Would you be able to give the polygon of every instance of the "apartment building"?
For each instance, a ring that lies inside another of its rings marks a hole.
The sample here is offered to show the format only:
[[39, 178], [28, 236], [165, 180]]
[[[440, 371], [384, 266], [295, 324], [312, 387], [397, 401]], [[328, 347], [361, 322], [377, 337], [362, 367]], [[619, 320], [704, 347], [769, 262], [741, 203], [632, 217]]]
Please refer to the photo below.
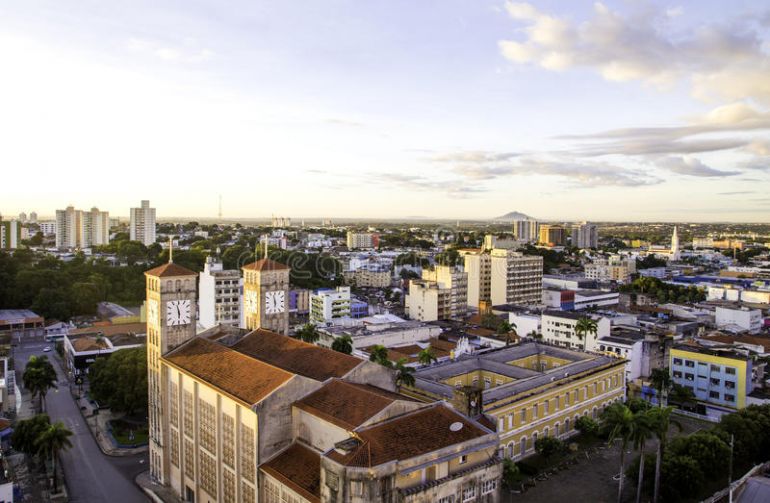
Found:
[[409, 290], [405, 303], [410, 318], [415, 320], [428, 321], [460, 319], [467, 315], [468, 274], [449, 266], [436, 266], [433, 270], [422, 270], [422, 279], [410, 281]]
[[509, 250], [496, 249], [491, 251], [490, 276], [490, 297], [493, 305], [511, 304], [526, 305], [536, 305], [542, 303], [543, 257], [526, 255]]
[[242, 325], [241, 307], [242, 301], [242, 282], [240, 270], [225, 270], [221, 259], [218, 257], [208, 256], [204, 265], [204, 269], [199, 275], [199, 307], [200, 313], [199, 322], [203, 328], [211, 328], [216, 325], [223, 324], [237, 327]]
[[146, 247], [156, 242], [156, 209], [150, 207], [150, 202], [147, 200], [142, 200], [139, 208], [130, 208], [130, 240], [142, 242]]
[[631, 275], [636, 272], [636, 259], [614, 255], [607, 258], [600, 258], [585, 266], [585, 278], [598, 281], [614, 281], [620, 283], [627, 283], [630, 279]]
[[109, 244], [110, 236], [110, 224], [109, 213], [100, 211], [95, 207], [89, 211], [77, 210], [71, 205], [64, 210], [56, 210], [56, 248], [87, 248]]
[[538, 240], [539, 244], [549, 246], [565, 246], [567, 243], [567, 231], [563, 225], [541, 224], [539, 227], [539, 238]]
[[[598, 347], [597, 340], [610, 335], [611, 324], [609, 319], [600, 316], [583, 314], [567, 311], [546, 310], [542, 314], [542, 319], [541, 323], [543, 340], [556, 345], [569, 348], [590, 351], [596, 351]], [[597, 322], [597, 332], [584, 334], [582, 339], [577, 336], [576, 328], [579, 320], [588, 317]]]
[[590, 223], [584, 222], [574, 226], [572, 226], [571, 237], [572, 246], [582, 249], [598, 248], [598, 229], [596, 225]]
[[512, 223], [513, 229], [512, 229], [515, 240], [530, 242], [536, 242], [538, 239], [538, 223], [536, 220], [528, 219], [523, 219], [521, 220], [514, 220]]
[[374, 233], [363, 233], [348, 231], [346, 241], [348, 249], [364, 249], [377, 248], [379, 244], [379, 235]]
[[310, 298], [310, 321], [318, 325], [325, 325], [328, 323], [333, 323], [337, 320], [351, 318], [351, 288], [346, 286], [333, 289], [317, 290]]
[[468, 274], [467, 304], [477, 308], [481, 301], [491, 301], [491, 255], [476, 249], [460, 250], [460, 254], [463, 258], [464, 262], [464, 271]]
[[364, 268], [353, 271], [344, 271], [343, 276], [345, 283], [352, 286], [356, 286], [360, 288], [386, 288], [390, 286], [392, 278], [390, 270], [371, 270]]
[[425, 402], [447, 400], [458, 410], [472, 417], [484, 416], [496, 424], [499, 437], [498, 456], [518, 460], [533, 454], [536, 440], [548, 436], [567, 439], [576, 433], [575, 424], [578, 418], [584, 416], [598, 418], [602, 410], [615, 401], [622, 401], [625, 396], [625, 361], [611, 356], [592, 355], [532, 342], [525, 342], [520, 344], [475, 354], [472, 358], [465, 358], [420, 369], [415, 372], [415, 385], [403, 388], [403, 393]]

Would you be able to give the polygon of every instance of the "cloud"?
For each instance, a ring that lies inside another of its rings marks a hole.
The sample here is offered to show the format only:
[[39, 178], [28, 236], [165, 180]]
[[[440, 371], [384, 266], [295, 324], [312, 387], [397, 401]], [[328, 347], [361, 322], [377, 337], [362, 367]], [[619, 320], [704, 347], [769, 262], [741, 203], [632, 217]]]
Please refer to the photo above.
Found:
[[743, 195], [756, 193], [756, 191], [731, 191], [727, 192], [720, 192], [716, 194], [719, 195], [724, 195], [728, 196], [735, 195]]
[[761, 171], [770, 171], [770, 159], [758, 157], [754, 158], [743, 162], [740, 166], [745, 169]]
[[464, 180], [459, 179], [447, 180], [441, 180], [431, 177], [401, 173], [392, 173], [370, 172], [365, 175], [362, 179], [363, 183], [370, 184], [373, 182], [383, 186], [390, 186], [410, 190], [421, 191], [444, 192], [455, 197], [466, 198], [478, 194], [487, 192], [488, 188], [478, 185], [470, 185]]
[[515, 40], [502, 40], [498, 43], [501, 54], [510, 61], [520, 64], [534, 64], [549, 70], [560, 71], [579, 67], [595, 69], [607, 81], [640, 81], [661, 88], [669, 88], [681, 81], [689, 82], [693, 96], [702, 100], [734, 101], [749, 98], [770, 104], [770, 58], [763, 46], [768, 42], [761, 37], [762, 31], [754, 29], [758, 22], [755, 16], [741, 16], [712, 25], [703, 25], [694, 29], [680, 30], [673, 27], [670, 19], [679, 13], [677, 9], [666, 11], [645, 10], [631, 14], [623, 14], [598, 3], [594, 4], [593, 17], [581, 23], [549, 15], [526, 3], [507, 2], [506, 9], [510, 17], [524, 26], [520, 31], [524, 35]]
[[430, 160], [440, 162], [456, 162], [483, 163], [507, 161], [519, 155], [518, 153], [512, 152], [496, 152], [477, 150], [463, 151], [434, 155]]
[[688, 156], [679, 157], [677, 156], [671, 156], [660, 159], [655, 159], [650, 162], [654, 165], [672, 172], [684, 175], [700, 177], [722, 177], [738, 175], [741, 171], [721, 171], [708, 166], [696, 158]]
[[197, 63], [206, 61], [210, 59], [214, 56], [214, 52], [207, 48], [201, 48], [195, 47], [194, 41], [186, 40], [183, 47], [179, 47], [159, 42], [141, 38], [130, 38], [126, 44], [126, 48], [131, 52], [149, 54], [160, 59], [168, 62]]
[[359, 128], [366, 127], [365, 124], [357, 121], [345, 119], [337, 118], [330, 118], [326, 120], [327, 123], [337, 125], [350, 127]]

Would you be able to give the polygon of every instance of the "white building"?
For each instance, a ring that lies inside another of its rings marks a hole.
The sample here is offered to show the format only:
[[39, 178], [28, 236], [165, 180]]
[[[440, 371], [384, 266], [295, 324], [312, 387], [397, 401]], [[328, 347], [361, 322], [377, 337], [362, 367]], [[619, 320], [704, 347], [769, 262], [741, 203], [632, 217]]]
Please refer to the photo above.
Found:
[[[596, 351], [598, 347], [597, 342], [600, 338], [610, 336], [610, 331], [611, 323], [608, 318], [565, 311], [544, 311], [542, 315], [541, 325], [542, 329], [542, 337], [544, 341], [569, 348], [578, 349], [584, 349], [588, 351]], [[597, 324], [597, 332], [585, 334], [582, 340], [577, 336], [575, 329], [579, 320], [585, 317], [591, 317]]]
[[513, 229], [514, 238], [521, 241], [533, 242], [538, 240], [538, 223], [536, 220], [528, 219], [522, 219], [512, 221]]
[[378, 244], [379, 238], [377, 234], [369, 233], [359, 233], [348, 230], [346, 242], [349, 249], [361, 249], [376, 248]]
[[597, 290], [579, 290], [575, 292], [574, 305], [574, 310], [578, 311], [590, 308], [599, 308], [614, 307], [619, 304], [619, 292], [612, 292]]
[[762, 312], [758, 309], [718, 307], [717, 306], [715, 316], [715, 323], [718, 328], [733, 331], [748, 331], [754, 333], [760, 331], [762, 324]]
[[241, 308], [242, 300], [242, 290], [243, 281], [239, 270], [224, 270], [221, 260], [210, 256], [206, 260], [203, 272], [199, 273], [199, 323], [203, 328], [208, 329], [220, 324], [238, 327], [242, 324]]
[[54, 219], [54, 221], [40, 221], [38, 224], [40, 232], [45, 236], [52, 236], [56, 234], [56, 229], [57, 223]]
[[150, 202], [142, 199], [140, 208], [130, 208], [130, 240], [142, 242], [146, 247], [156, 242], [156, 209], [150, 207]]
[[469, 306], [478, 307], [480, 301], [489, 301], [491, 293], [491, 257], [489, 253], [485, 253], [479, 250], [461, 250], [460, 253], [464, 259], [464, 270], [468, 276], [467, 303]]
[[536, 314], [509, 312], [508, 315], [508, 322], [514, 327], [517, 334], [521, 337], [529, 336], [531, 334], [541, 334], [541, 316]]
[[584, 222], [573, 227], [572, 232], [572, 246], [583, 249], [594, 248], [598, 248], [598, 233], [597, 226], [594, 224]]
[[525, 305], [536, 305], [542, 302], [543, 257], [537, 256], [530, 256], [508, 250], [495, 249], [491, 251], [491, 271], [490, 294], [492, 305], [512, 304]]
[[609, 354], [618, 357], [626, 359], [626, 381], [629, 382], [644, 376], [649, 376], [650, 372], [650, 359], [645, 357], [644, 346], [645, 348], [645, 336], [641, 331], [627, 330], [616, 330], [609, 336], [602, 337], [598, 341], [597, 351]]
[[311, 296], [310, 301], [310, 321], [318, 325], [325, 325], [341, 319], [350, 318], [351, 314], [351, 291], [350, 287], [345, 286], [330, 290], [320, 290]]
[[100, 211], [95, 207], [88, 211], [77, 210], [71, 205], [64, 210], [56, 210], [56, 248], [87, 248], [109, 244], [109, 213]]
[[636, 260], [631, 257], [622, 257], [617, 255], [613, 255], [608, 258], [602, 258], [594, 260], [594, 262], [585, 266], [585, 278], [603, 282], [610, 281], [615, 281], [621, 283], [629, 282], [631, 274], [636, 273]]
[[457, 270], [452, 266], [437, 265], [434, 269], [430, 270], [426, 269], [422, 271], [422, 279], [428, 281], [436, 282], [441, 290], [446, 290], [443, 302], [449, 305], [439, 307], [439, 315], [446, 317], [438, 319], [458, 319], [462, 318], [467, 314], [468, 296], [468, 273]]

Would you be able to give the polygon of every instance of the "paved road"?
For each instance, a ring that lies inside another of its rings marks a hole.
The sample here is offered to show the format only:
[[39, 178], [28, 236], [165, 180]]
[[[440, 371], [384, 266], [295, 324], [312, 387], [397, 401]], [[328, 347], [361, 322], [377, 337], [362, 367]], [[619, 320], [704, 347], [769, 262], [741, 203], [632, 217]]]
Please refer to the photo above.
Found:
[[[147, 454], [122, 457], [111, 457], [102, 453], [88, 428], [69, 391], [66, 378], [53, 353], [46, 353], [57, 371], [61, 389], [49, 391], [46, 402], [47, 411], [52, 420], [61, 420], [73, 433], [71, 439], [73, 447], [61, 454], [61, 461], [70, 495], [70, 502], [89, 502], [131, 503], [148, 501], [145, 495], [134, 483], [134, 477], [147, 468]], [[40, 341], [28, 341], [14, 348], [18, 385], [22, 386], [22, 375], [29, 356], [33, 354], [43, 354], [43, 347], [50, 345]]]

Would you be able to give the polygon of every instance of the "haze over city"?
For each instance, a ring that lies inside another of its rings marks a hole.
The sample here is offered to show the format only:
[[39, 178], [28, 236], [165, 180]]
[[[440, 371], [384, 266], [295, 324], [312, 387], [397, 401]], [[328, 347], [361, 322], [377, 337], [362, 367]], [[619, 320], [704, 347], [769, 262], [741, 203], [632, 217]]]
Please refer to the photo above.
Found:
[[5, 215], [33, 209], [43, 216], [69, 205], [100, 208], [123, 217], [139, 198], [154, 200], [160, 216], [216, 217], [221, 193], [225, 218], [263, 218], [271, 215], [364, 218], [491, 218], [515, 209], [541, 219], [663, 221], [768, 221], [770, 98], [770, 9], [767, 2], [535, 2], [531, 4], [498, 1], [362, 2], [234, 2], [223, 8], [217, 2], [171, 3], [148, 2], [110, 3], [39, 1], [0, 4], [0, 110], [1, 160], [4, 187], [34, 186], [34, 190], [3, 190], [0, 209]]

